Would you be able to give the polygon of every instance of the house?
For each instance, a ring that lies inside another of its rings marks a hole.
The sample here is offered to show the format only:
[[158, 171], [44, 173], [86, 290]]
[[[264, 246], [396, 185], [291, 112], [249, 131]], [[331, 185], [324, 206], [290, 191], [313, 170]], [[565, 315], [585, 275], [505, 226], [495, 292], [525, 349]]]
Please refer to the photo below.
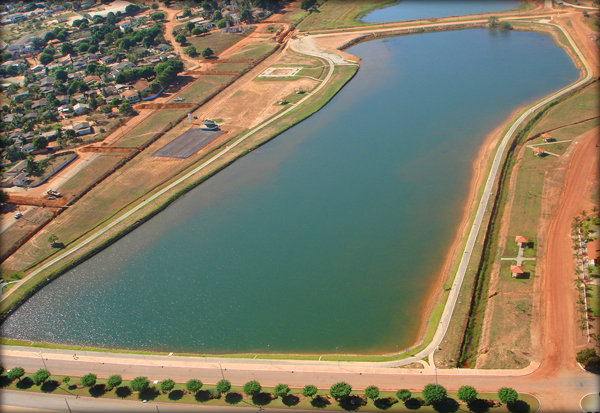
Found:
[[525, 236], [518, 235], [515, 237], [515, 241], [519, 247], [524, 248], [526, 247], [529, 242], [529, 238]]
[[49, 141], [53, 141], [57, 139], [58, 138], [60, 134], [58, 130], [54, 129], [40, 134], [41, 136], [45, 138]]
[[87, 113], [90, 109], [89, 105], [82, 103], [78, 103], [74, 105], [73, 104], [73, 109], [76, 115], [81, 115]]
[[122, 99], [126, 99], [129, 103], [133, 103], [141, 101], [140, 100], [139, 93], [135, 90], [126, 90], [121, 94]]
[[543, 148], [538, 147], [534, 147], [533, 150], [535, 156], [542, 157], [546, 155], [546, 153]]
[[26, 153], [33, 152], [34, 148], [34, 147], [33, 143], [28, 143], [24, 145], [23, 145], [21, 149], [22, 151]]
[[96, 75], [89, 75], [84, 77], [84, 82], [89, 85], [91, 85], [97, 83], [101, 83], [102, 81], [100, 77]]
[[525, 271], [524, 266], [511, 265], [510, 270], [511, 274], [513, 278], [517, 278], [525, 274]]
[[79, 122], [74, 125], [73, 125], [72, 129], [75, 131], [78, 136], [84, 135], [92, 133], [92, 128], [89, 124], [89, 122]]
[[134, 89], [139, 92], [150, 92], [149, 83], [148, 81], [143, 79], [140, 79], [134, 83], [133, 86]]
[[17, 186], [21, 186], [26, 185], [29, 181], [27, 172], [23, 172], [19, 174], [13, 179], [13, 184]]
[[57, 95], [55, 96], [58, 102], [63, 105], [69, 103], [69, 96], [67, 95]]
[[115, 60], [114, 56], [110, 55], [105, 55], [100, 58], [100, 62], [101, 60], [102, 64], [107, 65], [111, 64], [115, 62]]
[[108, 86], [104, 88], [103, 88], [102, 92], [105, 97], [109, 97], [119, 95], [119, 93], [115, 86]]
[[47, 103], [47, 99], [43, 98], [35, 101], [33, 101], [31, 108], [33, 110], [35, 110], [42, 107], [45, 107]]
[[60, 115], [61, 115], [65, 118], [70, 118], [74, 116], [74, 114], [72, 108], [68, 105], [63, 105], [57, 108], [57, 109]]
[[545, 142], [551, 142], [555, 141], [551, 134], [547, 133], [543, 133], [541, 136], [541, 137], [544, 141]]
[[600, 239], [595, 239], [595, 240], [588, 242], [586, 246], [587, 250], [588, 260], [590, 265], [596, 266], [600, 265]]
[[12, 123], [17, 117], [13, 114], [7, 114], [2, 117], [2, 122], [5, 123]]

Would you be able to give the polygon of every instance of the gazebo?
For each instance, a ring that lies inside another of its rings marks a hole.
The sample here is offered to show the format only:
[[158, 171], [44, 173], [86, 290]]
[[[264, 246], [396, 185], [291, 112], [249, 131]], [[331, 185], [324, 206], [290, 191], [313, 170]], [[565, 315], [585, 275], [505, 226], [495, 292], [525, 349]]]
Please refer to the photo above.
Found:
[[551, 134], [547, 133], [543, 133], [541, 136], [542, 139], [546, 142], [550, 142], [554, 141], [554, 140]]
[[519, 235], [518, 234], [515, 238], [515, 242], [521, 247], [524, 248], [529, 241], [529, 238], [525, 236]]
[[524, 266], [511, 265], [510, 270], [511, 274], [513, 278], [517, 278], [521, 275], [525, 273], [525, 271]]
[[540, 157], [544, 155], [545, 155], [545, 150], [539, 147], [534, 147], [533, 150], [535, 155]]

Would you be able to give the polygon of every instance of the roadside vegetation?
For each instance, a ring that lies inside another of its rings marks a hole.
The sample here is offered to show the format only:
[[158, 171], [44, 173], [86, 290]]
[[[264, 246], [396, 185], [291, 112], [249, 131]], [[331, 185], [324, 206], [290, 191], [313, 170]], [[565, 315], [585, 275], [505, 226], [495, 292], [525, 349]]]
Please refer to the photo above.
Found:
[[353, 390], [351, 384], [344, 382], [335, 383], [328, 389], [319, 389], [311, 383], [301, 388], [292, 389], [288, 384], [281, 383], [272, 388], [264, 387], [256, 380], [250, 380], [242, 386], [234, 386], [225, 378], [212, 385], [207, 385], [197, 378], [193, 378], [184, 383], [177, 383], [169, 377], [157, 382], [143, 375], [126, 381], [119, 374], [102, 379], [92, 372], [81, 377], [56, 376], [44, 369], [28, 374], [20, 367], [16, 366], [7, 371], [0, 367], [0, 387], [6, 389], [48, 393], [64, 396], [68, 396], [179, 403], [219, 406], [248, 406], [278, 408], [354, 411], [358, 410], [404, 412], [412, 411], [433, 412], [454, 412], [460, 409], [475, 412], [523, 412], [536, 411], [538, 404], [534, 397], [527, 395], [519, 395], [514, 389], [505, 387], [498, 390], [497, 394], [479, 393], [473, 386], [462, 386], [456, 394], [452, 394], [439, 384], [428, 384], [420, 391], [401, 389], [394, 392], [382, 391], [372, 384], [362, 391]]

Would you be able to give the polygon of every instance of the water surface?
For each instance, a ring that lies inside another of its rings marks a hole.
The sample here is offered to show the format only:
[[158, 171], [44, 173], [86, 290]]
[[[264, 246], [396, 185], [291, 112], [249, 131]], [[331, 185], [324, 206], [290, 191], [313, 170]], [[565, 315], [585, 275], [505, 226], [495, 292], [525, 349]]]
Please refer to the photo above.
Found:
[[110, 347], [199, 352], [275, 351], [280, 352], [372, 352], [401, 350], [414, 343], [427, 294], [433, 285], [461, 215], [461, 206], [467, 194], [473, 158], [487, 133], [505, 119], [512, 110], [576, 80], [578, 72], [567, 55], [547, 36], [527, 32], [494, 33], [480, 29], [407, 36], [363, 43], [349, 50], [363, 59], [358, 75], [321, 111], [220, 172], [129, 235], [44, 288], [10, 316], [2, 326], [2, 335], [9, 337]]
[[519, 8], [520, 0], [401, 0], [395, 5], [381, 9], [375, 10], [366, 15], [362, 20], [368, 23], [383, 23], [424, 19], [458, 16], [486, 13], [500, 12]]

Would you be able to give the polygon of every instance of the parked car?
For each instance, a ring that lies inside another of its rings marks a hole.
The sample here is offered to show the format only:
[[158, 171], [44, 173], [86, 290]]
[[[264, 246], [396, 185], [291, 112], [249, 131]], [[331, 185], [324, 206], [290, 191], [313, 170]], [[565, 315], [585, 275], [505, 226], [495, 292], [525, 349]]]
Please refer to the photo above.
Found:
[[177, 97], [179, 98], [175, 98], [174, 101], [179, 102], [183, 101], [186, 99], [182, 97]]

